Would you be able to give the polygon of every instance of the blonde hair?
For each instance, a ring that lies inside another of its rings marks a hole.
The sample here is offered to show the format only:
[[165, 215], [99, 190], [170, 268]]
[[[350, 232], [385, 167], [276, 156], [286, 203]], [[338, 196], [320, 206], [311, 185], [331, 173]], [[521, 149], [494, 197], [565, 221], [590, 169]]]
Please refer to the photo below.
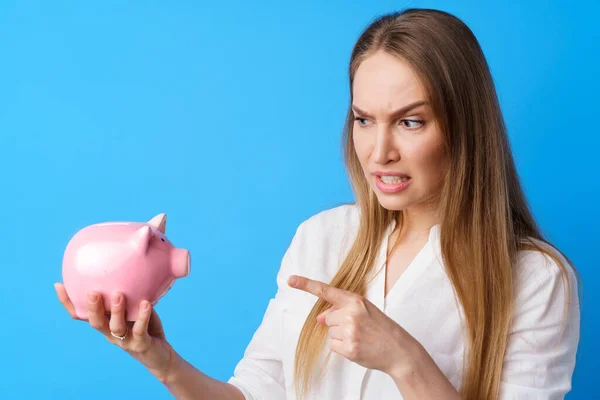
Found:
[[[497, 399], [504, 357], [513, 308], [513, 267], [519, 250], [535, 250], [548, 254], [558, 265], [568, 281], [567, 266], [560, 256], [542, 244], [548, 244], [537, 227], [522, 190], [511, 153], [505, 125], [488, 65], [476, 38], [468, 27], [455, 16], [438, 10], [410, 9], [381, 16], [365, 29], [352, 50], [349, 68], [350, 96], [353, 78], [360, 63], [375, 52], [383, 51], [409, 63], [421, 78], [444, 136], [444, 145], [449, 162], [440, 196], [440, 245], [445, 267], [465, 316], [467, 353], [460, 396], [465, 399]], [[343, 138], [344, 159], [360, 212], [360, 227], [350, 250], [330, 284], [365, 296], [367, 281], [387, 226], [394, 220], [402, 222], [402, 212], [383, 209], [367, 182], [353, 146], [353, 112], [348, 108]], [[330, 305], [319, 299], [308, 316], [300, 335], [295, 357], [295, 386], [300, 399], [311, 389], [311, 380], [327, 335], [326, 328], [316, 323], [316, 317]]]

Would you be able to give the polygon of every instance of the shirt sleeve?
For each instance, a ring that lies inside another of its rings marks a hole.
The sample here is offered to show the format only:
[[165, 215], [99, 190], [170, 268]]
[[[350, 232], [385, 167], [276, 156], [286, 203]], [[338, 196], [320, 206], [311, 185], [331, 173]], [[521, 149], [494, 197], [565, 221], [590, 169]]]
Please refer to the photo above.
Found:
[[247, 400], [281, 400], [286, 398], [286, 393], [282, 362], [281, 323], [282, 313], [288, 301], [290, 290], [287, 280], [292, 271], [293, 260], [298, 246], [300, 231], [303, 225], [300, 225], [283, 257], [277, 277], [277, 293], [269, 302], [261, 323], [255, 332], [244, 353], [243, 357], [236, 366], [233, 374], [227, 382], [238, 388]]
[[[577, 281], [571, 267], [567, 264], [566, 278], [557, 264], [550, 257], [539, 252], [526, 251], [515, 268], [515, 309], [507, 346], [500, 389], [500, 400], [561, 400], [571, 388], [571, 380], [574, 369], [579, 338], [580, 320]], [[570, 295], [567, 299], [566, 288], [570, 288]]]

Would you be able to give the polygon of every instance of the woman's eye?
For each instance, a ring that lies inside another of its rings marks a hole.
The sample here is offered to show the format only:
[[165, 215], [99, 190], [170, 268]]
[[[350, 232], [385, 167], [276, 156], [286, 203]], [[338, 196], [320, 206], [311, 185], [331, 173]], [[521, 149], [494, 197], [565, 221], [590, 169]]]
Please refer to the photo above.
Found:
[[356, 117], [355, 120], [356, 121], [358, 121], [360, 126], [365, 126], [367, 121], [365, 118]]
[[[405, 119], [400, 121], [404, 126], [405, 127], [409, 129], [416, 129], [420, 127], [424, 124], [424, 121], [419, 120], [415, 120]], [[364, 118], [357, 117], [353, 119], [358, 122], [359, 126], [364, 127], [366, 127], [369, 121], [365, 118]]]
[[404, 126], [409, 129], [414, 129], [419, 127], [423, 125], [423, 121], [417, 120], [408, 120], [406, 119], [401, 121]]

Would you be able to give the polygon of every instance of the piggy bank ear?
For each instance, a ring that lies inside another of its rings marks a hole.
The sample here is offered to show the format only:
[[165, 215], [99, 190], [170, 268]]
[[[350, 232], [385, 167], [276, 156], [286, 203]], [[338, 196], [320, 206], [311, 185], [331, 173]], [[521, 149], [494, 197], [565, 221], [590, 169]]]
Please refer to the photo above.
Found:
[[160, 231], [164, 234], [165, 234], [166, 230], [166, 214], [162, 213], [161, 213], [152, 218], [148, 223], [150, 225], [154, 228]]
[[130, 242], [133, 247], [138, 250], [143, 254], [145, 254], [148, 252], [149, 246], [150, 241], [153, 235], [151, 228], [145, 225], [135, 231], [130, 238]]

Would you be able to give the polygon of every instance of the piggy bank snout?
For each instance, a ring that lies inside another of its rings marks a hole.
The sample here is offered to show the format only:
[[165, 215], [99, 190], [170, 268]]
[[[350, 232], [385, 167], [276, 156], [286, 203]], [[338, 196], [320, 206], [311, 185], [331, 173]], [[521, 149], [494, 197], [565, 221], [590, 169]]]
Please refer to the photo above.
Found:
[[191, 263], [191, 257], [189, 251], [185, 249], [178, 248], [174, 248], [172, 252], [171, 268], [174, 278], [181, 278], [186, 276], [190, 273]]

